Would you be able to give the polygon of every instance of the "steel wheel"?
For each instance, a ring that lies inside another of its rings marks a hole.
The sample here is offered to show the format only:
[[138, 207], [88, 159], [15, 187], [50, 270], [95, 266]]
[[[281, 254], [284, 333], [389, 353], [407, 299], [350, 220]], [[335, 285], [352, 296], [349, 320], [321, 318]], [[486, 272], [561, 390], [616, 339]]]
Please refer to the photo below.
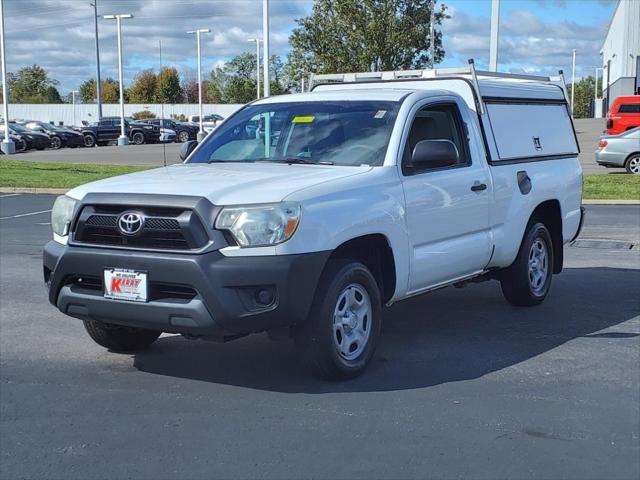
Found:
[[56, 136], [53, 136], [51, 139], [51, 148], [54, 149], [60, 149], [62, 146], [62, 142], [60, 138]]
[[529, 252], [528, 271], [529, 281], [531, 288], [534, 293], [538, 294], [544, 291], [549, 268], [548, 257], [548, 249], [546, 243], [541, 237], [537, 237], [533, 242]]
[[358, 284], [351, 284], [344, 288], [338, 297], [334, 311], [333, 324], [334, 342], [340, 356], [347, 360], [352, 360], [358, 358], [366, 348], [372, 328], [371, 323], [371, 301], [365, 288]]
[[640, 155], [635, 155], [628, 159], [626, 163], [625, 167], [628, 173], [633, 174], [640, 174]]

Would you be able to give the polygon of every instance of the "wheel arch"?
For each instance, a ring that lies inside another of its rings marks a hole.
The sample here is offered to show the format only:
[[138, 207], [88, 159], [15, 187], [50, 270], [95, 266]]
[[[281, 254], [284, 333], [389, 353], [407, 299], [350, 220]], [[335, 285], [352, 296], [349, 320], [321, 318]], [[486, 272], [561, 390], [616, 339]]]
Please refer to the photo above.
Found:
[[383, 304], [387, 303], [394, 295], [397, 283], [396, 272], [396, 262], [392, 248], [388, 239], [384, 234], [374, 233], [355, 237], [345, 241], [334, 249], [329, 258], [329, 260], [338, 258], [343, 259], [351, 259], [361, 262], [369, 269], [376, 280], [380, 291]]
[[527, 229], [534, 222], [540, 222], [544, 224], [551, 234], [554, 260], [553, 273], [557, 274], [561, 272], [563, 268], [563, 235], [562, 212], [559, 200], [555, 199], [550, 199], [538, 204], [532, 213], [527, 224]]

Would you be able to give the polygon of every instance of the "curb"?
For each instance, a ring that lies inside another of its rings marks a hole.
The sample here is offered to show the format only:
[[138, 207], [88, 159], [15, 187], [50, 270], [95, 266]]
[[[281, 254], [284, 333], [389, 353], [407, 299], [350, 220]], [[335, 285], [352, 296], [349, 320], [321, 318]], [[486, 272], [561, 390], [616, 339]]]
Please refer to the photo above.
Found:
[[32, 187], [34, 188], [26, 187], [0, 187], [0, 194], [58, 194], [58, 195], [67, 193], [71, 189], [67, 188], [40, 188]]
[[582, 205], [640, 205], [640, 200], [620, 200], [598, 199], [586, 199], [582, 201]]

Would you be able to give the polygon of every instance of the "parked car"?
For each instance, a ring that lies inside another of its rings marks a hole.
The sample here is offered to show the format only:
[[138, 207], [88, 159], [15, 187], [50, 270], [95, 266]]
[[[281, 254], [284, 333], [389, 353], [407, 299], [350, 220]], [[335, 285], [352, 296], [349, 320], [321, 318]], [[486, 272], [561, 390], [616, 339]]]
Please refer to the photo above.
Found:
[[[84, 143], [86, 147], [92, 147], [98, 145], [103, 145], [117, 140], [121, 133], [121, 121], [120, 117], [104, 117], [99, 121], [94, 123], [89, 126], [82, 129], [82, 134], [84, 137]], [[138, 145], [146, 143], [154, 143], [159, 141], [160, 135], [160, 128], [156, 126], [130, 119], [125, 119], [125, 132], [129, 139], [132, 143]]]
[[[211, 131], [216, 128], [217, 124], [225, 119], [221, 115], [215, 114], [208, 115], [204, 115], [202, 120], [203, 124], [203, 128], [207, 133]], [[199, 129], [199, 123], [200, 119], [199, 115], [192, 115], [188, 117], [188, 123], [197, 125]]]
[[[10, 138], [14, 143], [16, 152], [22, 152], [26, 151], [26, 143], [20, 135], [15, 135], [10, 133]], [[0, 129], [0, 142], [4, 140], [5, 136], [4, 133], [4, 129]], [[0, 150], [0, 155], [5, 153]]]
[[633, 95], [629, 96], [621, 96], [616, 98], [613, 103], [607, 116], [606, 133], [609, 135], [616, 135], [640, 126], [640, 95]]
[[[505, 297], [512, 305], [531, 306], [542, 303], [550, 290], [553, 275], [563, 271], [563, 245], [577, 237], [582, 223], [582, 174], [575, 135], [563, 90], [550, 79], [521, 81], [518, 75], [475, 80], [472, 66], [463, 77], [458, 70], [428, 71], [431, 78], [365, 83], [373, 74], [348, 74], [340, 84], [320, 84], [309, 93], [263, 98], [236, 112], [197, 146], [193, 140], [182, 145], [180, 156], [186, 163], [99, 181], [75, 188], [57, 199], [52, 209], [53, 240], [44, 247], [44, 277], [51, 303], [67, 315], [82, 319], [90, 338], [112, 351], [131, 352], [149, 347], [163, 331], [181, 334], [188, 338], [227, 340], [266, 330], [273, 338], [293, 336], [317, 373], [332, 380], [357, 376], [370, 361], [378, 344], [383, 307], [442, 287], [498, 279]], [[248, 133], [245, 126], [256, 117], [276, 112], [285, 119], [276, 145]]]
[[84, 138], [82, 134], [70, 129], [55, 126], [49, 123], [37, 121], [27, 121], [24, 126], [33, 131], [47, 135], [50, 140], [50, 146], [54, 149], [58, 149], [65, 147], [75, 148], [84, 146]]
[[595, 155], [597, 163], [606, 167], [625, 168], [628, 173], [635, 174], [640, 174], [640, 126], [617, 135], [605, 135], [601, 137]]
[[177, 122], [171, 119], [149, 119], [144, 122], [163, 128], [173, 130], [176, 134], [175, 142], [183, 142], [196, 139], [199, 126], [187, 123]]
[[43, 150], [51, 146], [51, 142], [48, 135], [33, 131], [22, 125], [13, 122], [9, 122], [10, 132], [16, 135], [20, 135], [26, 143], [26, 149], [28, 150], [32, 149]]
[[161, 143], [176, 142], [177, 136], [176, 132], [173, 130], [166, 128], [161, 128], [160, 130], [161, 134], [159, 140]]

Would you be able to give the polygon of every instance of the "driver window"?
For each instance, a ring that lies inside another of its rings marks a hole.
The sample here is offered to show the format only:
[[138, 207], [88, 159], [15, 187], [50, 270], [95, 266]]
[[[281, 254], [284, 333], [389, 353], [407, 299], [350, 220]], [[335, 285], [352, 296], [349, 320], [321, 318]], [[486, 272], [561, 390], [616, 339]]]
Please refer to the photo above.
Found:
[[455, 144], [460, 155], [459, 161], [459, 165], [470, 165], [467, 145], [462, 133], [464, 130], [463, 123], [459, 113], [458, 108], [455, 104], [439, 104], [429, 106], [424, 108], [417, 113], [406, 141], [403, 159], [403, 163], [407, 164], [410, 163], [412, 153], [417, 143], [423, 140], [449, 140]]

